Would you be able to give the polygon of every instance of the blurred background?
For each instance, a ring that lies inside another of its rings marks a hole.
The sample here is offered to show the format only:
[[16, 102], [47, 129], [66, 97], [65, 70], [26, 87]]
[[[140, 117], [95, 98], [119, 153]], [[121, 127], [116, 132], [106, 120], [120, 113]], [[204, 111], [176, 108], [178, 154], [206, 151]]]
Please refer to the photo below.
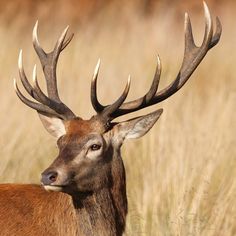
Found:
[[[24, 68], [30, 80], [34, 64], [38, 64], [38, 77], [41, 85], [45, 90], [45, 85], [39, 62], [32, 46], [32, 30], [36, 20], [39, 20], [39, 39], [45, 50], [51, 50], [63, 29], [69, 24], [71, 32], [75, 33], [74, 39], [61, 56], [58, 66], [58, 84], [62, 100], [82, 117], [89, 118], [94, 112], [90, 103], [90, 83], [97, 60], [101, 57], [101, 66], [98, 84], [98, 96], [103, 103], [111, 103], [121, 92], [130, 73], [131, 77], [131, 89], [128, 100], [142, 96], [149, 88], [154, 74], [157, 54], [161, 57], [163, 68], [160, 87], [165, 87], [175, 78], [181, 65], [184, 45], [184, 13], [188, 12], [192, 20], [196, 44], [201, 44], [204, 31], [204, 18], [202, 1], [158, 0], [79, 0], [56, 1], [50, 0], [16, 0], [8, 1], [0, 0], [0, 103], [1, 107], [0, 124], [0, 178], [1, 182], [39, 183], [40, 174], [57, 155], [56, 142], [44, 129], [39, 120], [36, 112], [23, 105], [15, 95], [13, 87], [13, 78], [18, 78], [17, 62], [19, 50], [23, 49]], [[221, 42], [210, 51], [186, 85], [176, 94], [166, 101], [131, 116], [143, 114], [162, 107], [164, 112], [155, 127], [141, 140], [127, 141], [122, 148], [123, 157], [127, 173], [127, 183], [129, 206], [126, 235], [185, 235], [236, 235], [236, 138], [236, 83], [235, 72], [236, 50], [236, 5], [234, 1], [207, 0], [214, 20], [216, 15], [220, 17], [223, 27]]]

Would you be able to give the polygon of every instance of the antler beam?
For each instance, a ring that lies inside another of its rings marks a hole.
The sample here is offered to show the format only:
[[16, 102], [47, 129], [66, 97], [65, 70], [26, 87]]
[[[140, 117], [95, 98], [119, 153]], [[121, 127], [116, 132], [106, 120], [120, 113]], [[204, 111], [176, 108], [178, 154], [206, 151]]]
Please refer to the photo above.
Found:
[[[203, 42], [200, 47], [195, 46], [190, 18], [186, 12], [185, 17], [185, 46], [184, 55], [181, 67], [174, 81], [165, 88], [157, 92], [161, 74], [161, 62], [159, 56], [157, 58], [157, 66], [152, 84], [148, 92], [142, 97], [132, 101], [125, 102], [130, 88], [130, 76], [123, 92], [119, 98], [112, 104], [105, 106], [98, 101], [97, 94], [97, 81], [100, 64], [100, 59], [98, 62], [95, 69], [91, 85], [91, 102], [97, 114], [96, 118], [100, 119], [101, 122], [109, 122], [117, 117], [154, 105], [168, 98], [178, 91], [184, 85], [201, 62], [209, 50], [219, 42], [221, 36], [222, 28], [219, 18], [216, 16], [216, 29], [213, 34], [213, 22], [208, 8], [205, 2], [203, 1], [205, 17], [205, 30]], [[56, 68], [58, 60], [60, 54], [73, 38], [73, 34], [66, 38], [68, 27], [65, 28], [58, 40], [54, 48], [50, 53], [46, 53], [39, 44], [37, 33], [38, 23], [37, 21], [33, 30], [33, 44], [41, 63], [46, 81], [48, 97], [46, 96], [39, 86], [36, 74], [36, 67], [34, 68], [33, 75], [33, 87], [29, 82], [24, 72], [22, 60], [22, 52], [20, 52], [18, 66], [19, 64], [19, 73], [21, 81], [25, 89], [36, 102], [28, 99], [21, 93], [15, 81], [14, 83], [16, 92], [21, 101], [39, 112], [49, 116], [56, 116], [65, 120], [75, 118], [75, 114], [60, 100], [57, 87]]]
[[205, 19], [205, 32], [203, 41], [200, 47], [197, 47], [194, 42], [191, 23], [190, 19], [187, 13], [185, 15], [185, 48], [183, 60], [180, 70], [175, 80], [165, 88], [158, 92], [157, 91], [160, 79], [161, 71], [161, 64], [159, 56], [157, 58], [157, 65], [155, 75], [151, 86], [149, 91], [142, 97], [132, 101], [120, 104], [120, 106], [115, 110], [113, 109], [113, 105], [104, 106], [100, 104], [97, 98], [96, 85], [98, 75], [100, 60], [95, 70], [94, 77], [91, 87], [91, 98], [93, 106], [100, 115], [107, 116], [107, 118], [111, 120], [115, 118], [147, 107], [158, 103], [166, 99], [178, 91], [187, 81], [203, 59], [209, 50], [213, 47], [219, 42], [222, 30], [222, 26], [218, 17], [216, 17], [216, 29], [213, 35], [213, 25], [211, 16], [208, 8], [205, 2], [203, 2], [204, 7]]

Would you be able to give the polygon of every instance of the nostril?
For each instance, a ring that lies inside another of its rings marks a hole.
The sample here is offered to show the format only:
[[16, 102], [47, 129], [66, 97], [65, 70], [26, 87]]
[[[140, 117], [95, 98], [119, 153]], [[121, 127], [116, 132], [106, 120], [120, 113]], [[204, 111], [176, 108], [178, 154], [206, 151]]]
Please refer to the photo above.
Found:
[[50, 173], [49, 177], [48, 177], [51, 182], [55, 182], [57, 178], [58, 175], [57, 172], [53, 172], [51, 173]]
[[45, 185], [49, 185], [53, 183], [57, 180], [58, 174], [58, 173], [54, 171], [49, 171], [51, 172], [44, 172], [42, 175], [42, 177], [41, 182]]

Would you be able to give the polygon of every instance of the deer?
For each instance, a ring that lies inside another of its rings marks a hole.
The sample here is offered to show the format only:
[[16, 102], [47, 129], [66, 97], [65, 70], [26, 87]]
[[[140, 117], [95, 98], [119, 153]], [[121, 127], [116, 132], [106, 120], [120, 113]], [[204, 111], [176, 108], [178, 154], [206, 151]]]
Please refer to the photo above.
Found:
[[124, 233], [128, 207], [126, 191], [126, 174], [120, 151], [121, 146], [126, 139], [135, 139], [143, 136], [152, 128], [164, 110], [159, 109], [148, 114], [119, 122], [113, 120], [119, 117], [159, 103], [171, 96], [181, 89], [201, 62], [209, 50], [219, 42], [221, 36], [222, 28], [219, 18], [216, 16], [216, 27], [213, 31], [213, 22], [208, 7], [204, 1], [205, 25], [204, 39], [201, 46], [196, 46], [194, 40], [190, 18], [186, 12], [185, 17], [185, 47], [182, 65], [174, 81], [160, 91], [158, 89], [161, 73], [161, 62], [158, 55], [156, 68], [153, 80], [149, 90], [144, 96], [128, 102], [125, 101], [130, 90], [130, 76], [121, 95], [112, 103], [108, 105], [101, 104], [97, 96], [97, 82], [100, 66], [100, 59], [96, 65], [91, 84], [91, 103], [96, 113], [88, 121], [78, 116], [66, 105], [60, 99], [57, 86], [56, 68], [60, 53], [66, 48], [73, 38], [73, 34], [67, 37], [68, 27], [62, 32], [52, 52], [46, 53], [40, 45], [38, 38], [38, 22], [34, 25], [33, 34], [33, 45], [41, 63], [47, 87], [47, 96], [40, 87], [37, 79], [36, 66], [33, 70], [33, 82], [29, 83], [23, 67], [22, 51], [20, 51], [18, 63], [20, 79], [25, 90], [33, 99], [28, 98], [23, 94], [14, 79], [14, 86], [16, 94], [24, 104], [37, 111], [41, 121], [46, 130], [57, 139], [58, 155], [49, 167], [41, 173], [41, 184], [0, 184], [0, 221], [1, 235], [48, 235], [91, 236], [95, 235], [104, 236], [120, 236]]

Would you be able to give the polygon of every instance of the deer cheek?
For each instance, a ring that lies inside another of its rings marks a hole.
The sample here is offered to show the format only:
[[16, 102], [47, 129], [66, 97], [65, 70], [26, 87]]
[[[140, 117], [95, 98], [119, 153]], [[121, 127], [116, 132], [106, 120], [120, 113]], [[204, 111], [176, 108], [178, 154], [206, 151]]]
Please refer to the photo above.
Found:
[[91, 183], [93, 178], [94, 178], [93, 168], [87, 163], [83, 162], [84, 163], [80, 163], [80, 165], [78, 165], [76, 169], [74, 169], [75, 176], [74, 177], [73, 182], [76, 186], [76, 188], [80, 191], [88, 191], [88, 187], [90, 188], [89, 184]]

